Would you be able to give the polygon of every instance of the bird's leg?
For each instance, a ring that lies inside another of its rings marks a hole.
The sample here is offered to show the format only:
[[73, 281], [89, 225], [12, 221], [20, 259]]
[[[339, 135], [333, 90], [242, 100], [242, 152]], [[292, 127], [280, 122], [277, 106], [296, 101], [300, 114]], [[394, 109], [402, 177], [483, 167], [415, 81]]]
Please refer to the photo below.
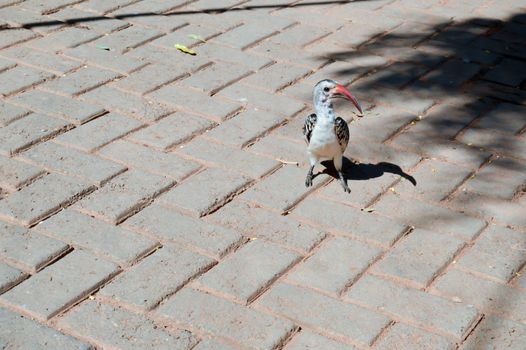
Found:
[[342, 167], [343, 157], [340, 155], [333, 159], [334, 166], [337, 171], [341, 185], [342, 185], [343, 189], [346, 193], [350, 193], [351, 191], [348, 186], [345, 178], [342, 171]]
[[306, 187], [308, 187], [312, 186], [313, 172], [317, 160], [309, 151], [309, 156], [310, 166], [305, 182]]
[[305, 182], [306, 187], [308, 187], [312, 186], [313, 173], [314, 167], [315, 166], [311, 166], [309, 169]]

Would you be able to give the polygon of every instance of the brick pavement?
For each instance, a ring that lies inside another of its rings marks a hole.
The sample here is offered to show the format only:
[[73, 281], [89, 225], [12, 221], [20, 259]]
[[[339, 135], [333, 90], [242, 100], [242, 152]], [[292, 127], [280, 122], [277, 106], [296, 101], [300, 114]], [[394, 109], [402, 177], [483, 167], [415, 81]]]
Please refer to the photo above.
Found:
[[[525, 0], [396, 0], [342, 1], [271, 0], [0, 0], [0, 349], [179, 349], [183, 350], [418, 349], [525, 349], [526, 345], [526, 20]], [[365, 117], [357, 118], [350, 107], [338, 102], [338, 112], [350, 122], [351, 138], [344, 165], [352, 193], [343, 193], [330, 166], [314, 179], [315, 187], [305, 189], [306, 161], [301, 131], [304, 116], [311, 111], [311, 88], [322, 78], [332, 78], [347, 84], [365, 108]], [[173, 48], [176, 43], [189, 46], [198, 54], [192, 57]]]

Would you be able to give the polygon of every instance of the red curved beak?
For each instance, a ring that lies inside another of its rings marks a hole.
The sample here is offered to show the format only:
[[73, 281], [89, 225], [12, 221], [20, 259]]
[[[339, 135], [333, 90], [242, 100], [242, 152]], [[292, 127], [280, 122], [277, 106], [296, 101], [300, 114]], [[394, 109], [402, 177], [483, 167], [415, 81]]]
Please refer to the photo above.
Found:
[[346, 88], [342, 85], [339, 84], [334, 88], [334, 92], [336, 96], [340, 96], [349, 100], [353, 103], [355, 107], [359, 110], [360, 114], [363, 114], [361, 107], [359, 103], [355, 97], [349, 92], [347, 88]]

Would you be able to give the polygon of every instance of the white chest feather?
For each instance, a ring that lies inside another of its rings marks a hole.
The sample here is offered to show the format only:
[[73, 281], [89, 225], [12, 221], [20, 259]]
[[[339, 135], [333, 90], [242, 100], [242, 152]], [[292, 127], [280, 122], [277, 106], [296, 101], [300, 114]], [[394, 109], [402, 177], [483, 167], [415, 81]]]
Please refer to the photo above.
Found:
[[342, 152], [335, 132], [333, 123], [318, 123], [313, 130], [308, 149], [310, 152], [320, 157], [324, 157], [331, 158]]

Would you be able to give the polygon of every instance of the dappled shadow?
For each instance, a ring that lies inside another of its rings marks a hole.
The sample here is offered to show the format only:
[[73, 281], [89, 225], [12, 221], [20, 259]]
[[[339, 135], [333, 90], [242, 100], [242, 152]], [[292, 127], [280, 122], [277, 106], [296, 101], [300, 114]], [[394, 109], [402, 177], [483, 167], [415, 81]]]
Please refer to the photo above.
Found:
[[[415, 186], [417, 183], [414, 177], [404, 172], [401, 167], [395, 164], [387, 162], [382, 162], [375, 164], [369, 164], [353, 162], [353, 161], [344, 156], [342, 170], [346, 180], [355, 180], [362, 181], [380, 177], [386, 174], [394, 174], [403, 177]], [[326, 168], [313, 176], [315, 177], [321, 174], [326, 174], [331, 176], [336, 179], [338, 179], [338, 175], [336, 170], [332, 161], [322, 161], [321, 164]]]
[[[344, 66], [336, 74], [341, 77], [354, 76], [360, 77], [350, 84], [354, 94], [370, 100], [373, 104], [391, 104], [411, 110], [412, 106], [404, 106], [404, 99], [410, 96], [414, 99], [430, 99], [439, 104], [422, 117], [413, 121], [413, 125], [396, 137], [387, 141], [396, 146], [429, 156], [436, 156], [435, 144], [443, 148], [445, 143], [459, 142], [488, 152], [526, 160], [526, 141], [523, 136], [526, 126], [526, 114], [512, 105], [523, 105], [526, 101], [526, 43], [524, 39], [526, 32], [526, 14], [516, 14], [505, 22], [475, 18], [452, 24], [448, 21], [434, 24], [419, 32], [396, 29], [390, 33], [376, 38], [357, 47], [328, 53], [322, 56], [335, 61], [349, 61], [349, 67]], [[364, 64], [364, 58], [383, 56], [387, 61], [370, 60], [371, 64]], [[352, 64], [361, 59], [360, 66]]]
[[287, 8], [297, 8], [321, 6], [331, 5], [346, 4], [352, 2], [373, 1], [375, 0], [329, 0], [327, 1], [319, 1], [305, 2], [293, 4], [289, 3], [262, 4], [258, 5], [242, 4], [238, 6], [224, 7], [213, 7], [202, 9], [177, 9], [164, 12], [143, 12], [137, 13], [131, 12], [105, 16], [91, 16], [72, 18], [61, 20], [50, 20], [44, 21], [23, 23], [20, 27], [15, 27], [7, 25], [0, 25], [0, 31], [19, 28], [24, 28], [28, 29], [42, 27], [60, 25], [72, 25], [97, 21], [118, 19], [122, 20], [140, 17], [179, 16], [188, 16], [202, 14], [219, 14], [227, 12], [239, 12], [255, 10], [277, 10]]
[[[455, 23], [448, 20], [427, 25], [417, 32], [408, 26], [401, 26], [386, 34], [372, 38], [356, 47], [325, 53], [319, 56], [339, 62], [335, 78], [358, 77], [350, 83], [350, 88], [355, 95], [376, 106], [383, 105], [393, 108], [382, 109], [386, 123], [367, 121], [371, 128], [377, 128], [378, 132], [368, 130], [370, 135], [381, 134], [385, 124], [400, 130], [380, 141], [401, 150], [419, 154], [424, 157], [452, 160], [468, 167], [475, 171], [486, 162], [497, 157], [511, 157], [515, 162], [490, 162], [487, 166], [504, 174], [516, 173], [514, 181], [510, 181], [509, 186], [516, 186], [516, 193], [521, 194], [520, 188], [526, 183], [526, 176], [515, 170], [517, 162], [526, 165], [526, 40], [526, 15], [521, 13], [510, 17], [504, 22], [481, 18], [473, 18]], [[415, 119], [400, 119], [400, 124], [396, 125], [395, 112], [403, 109], [413, 112]], [[421, 109], [416, 105], [425, 100], [430, 100], [434, 106]], [[491, 183], [495, 178], [487, 176], [476, 180]], [[380, 56], [387, 60], [368, 59]], [[489, 191], [481, 194], [491, 196], [495, 195]]]
[[[526, 15], [521, 13], [502, 21], [473, 18], [454, 23], [450, 20], [429, 24], [426, 28], [416, 31], [407, 26], [398, 28], [389, 33], [372, 38], [356, 47], [326, 53], [319, 56], [339, 62], [335, 78], [356, 77], [349, 86], [355, 95], [375, 105], [390, 106], [382, 112], [406, 110], [414, 114], [414, 119], [400, 119], [400, 125], [394, 125], [394, 115], [385, 115], [385, 123], [369, 124], [381, 131], [386, 123], [400, 131], [379, 141], [401, 150], [419, 154], [427, 158], [447, 159], [467, 167], [473, 172], [455, 194], [473, 192], [484, 195], [467, 199], [480, 202], [469, 203], [470, 207], [483, 207], [484, 197], [501, 201], [503, 210], [479, 215], [462, 207], [462, 203], [455, 200], [455, 195], [444, 199], [455, 211], [478, 216], [491, 223], [511, 224], [507, 210], [520, 212], [520, 205], [516, 203], [521, 189], [526, 183], [526, 175], [517, 164], [526, 165], [526, 29]], [[421, 211], [414, 211], [419, 222], [450, 222], [466, 218], [460, 215], [449, 215], [444, 211], [434, 211], [425, 206]], [[513, 302], [500, 290], [485, 290], [483, 295], [498, 305], [499, 314], [507, 314], [513, 307]], [[381, 164], [352, 165], [348, 176], [361, 178], [376, 177], [389, 170], [375, 167]], [[502, 199], [498, 188], [509, 188], [519, 194]], [[421, 108], [417, 105], [424, 100], [433, 100], [432, 107]], [[505, 252], [495, 252], [494, 258], [511, 259]], [[488, 175], [478, 177], [479, 170], [491, 168]], [[392, 207], [387, 215], [396, 217], [397, 207]], [[497, 157], [509, 158], [513, 161], [495, 161]], [[517, 269], [525, 269], [521, 261], [517, 265]], [[380, 56], [387, 60], [366, 59]], [[481, 312], [486, 313], [489, 307], [481, 307]], [[340, 62], [349, 62], [348, 67]], [[326, 171], [334, 176], [333, 170]]]

